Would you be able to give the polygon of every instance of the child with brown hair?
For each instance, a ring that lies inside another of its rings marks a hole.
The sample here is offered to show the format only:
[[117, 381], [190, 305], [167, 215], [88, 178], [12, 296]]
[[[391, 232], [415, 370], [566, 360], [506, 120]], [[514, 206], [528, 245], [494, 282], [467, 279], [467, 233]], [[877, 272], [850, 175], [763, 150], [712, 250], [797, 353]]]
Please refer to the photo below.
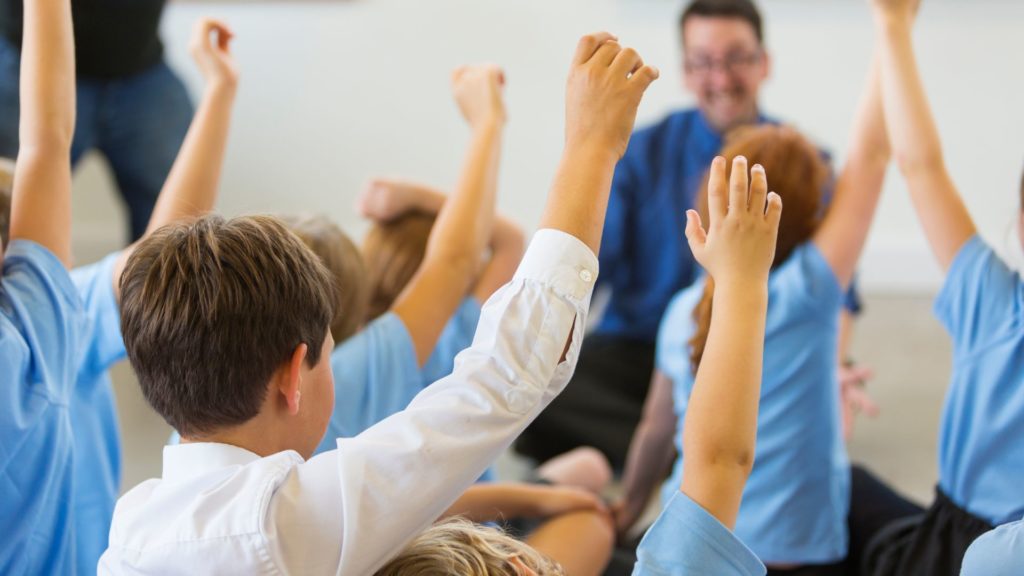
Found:
[[[122, 279], [122, 327], [128, 353], [147, 399], [182, 435], [182, 444], [164, 448], [164, 477], [141, 484], [122, 497], [115, 512], [110, 546], [100, 562], [100, 573], [330, 573], [361, 575], [372, 573], [438, 517], [566, 384], [578, 354], [596, 271], [596, 258], [614, 163], [624, 152], [641, 97], [657, 74], [631, 50], [622, 50], [605, 34], [582, 39], [573, 62], [567, 97], [566, 148], [542, 223], [513, 280], [486, 302], [474, 342], [450, 376], [421, 392], [407, 408], [352, 438], [337, 438], [336, 449], [312, 456], [332, 417], [335, 389], [328, 357], [334, 345], [329, 330], [334, 304], [330, 276], [317, 257], [276, 219], [255, 216], [227, 221], [214, 217], [163, 229], [143, 242], [130, 259]], [[494, 89], [472, 90], [466, 104], [477, 113], [493, 97]]]

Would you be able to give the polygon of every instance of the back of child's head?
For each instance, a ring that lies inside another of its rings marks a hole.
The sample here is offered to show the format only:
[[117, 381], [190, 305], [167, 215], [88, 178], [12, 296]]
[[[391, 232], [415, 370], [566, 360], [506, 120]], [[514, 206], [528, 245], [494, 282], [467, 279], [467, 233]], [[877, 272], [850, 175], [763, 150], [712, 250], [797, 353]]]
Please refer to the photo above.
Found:
[[[785, 262], [795, 249], [811, 239], [821, 222], [823, 192], [830, 176], [829, 168], [818, 149], [796, 130], [785, 126], [763, 125], [737, 129], [728, 136], [721, 153], [730, 163], [736, 156], [745, 156], [750, 167], [758, 163], [764, 167], [770, 189], [780, 195], [784, 207], [780, 222], [773, 268]], [[709, 277], [705, 282], [703, 297], [694, 310], [695, 332], [689, 343], [690, 347], [691, 370], [695, 374], [704, 350], [710, 326], [713, 289], [713, 282]], [[698, 209], [704, 222], [708, 222], [707, 178], [698, 197]]]
[[127, 352], [148, 403], [184, 437], [199, 438], [246, 422], [260, 413], [272, 375], [290, 360], [300, 344], [308, 346], [305, 361], [310, 366], [318, 365], [335, 306], [331, 276], [314, 254], [278, 220], [264, 215], [226, 219], [214, 215], [162, 228], [140, 243], [129, 259], [121, 278], [122, 329]]
[[439, 523], [427, 529], [395, 558], [377, 572], [375, 576], [447, 576], [455, 574], [462, 576], [521, 576], [524, 566], [540, 576], [556, 576], [565, 574], [561, 567], [526, 544], [507, 535], [499, 529], [481, 526], [461, 519], [451, 519]]
[[355, 243], [335, 224], [329, 219], [323, 216], [311, 216], [289, 217], [282, 218], [286, 225], [318, 256], [333, 278], [334, 300], [336, 305], [331, 325], [331, 333], [336, 344], [340, 344], [358, 331], [365, 319], [370, 292], [367, 280], [367, 270], [363, 257]]
[[371, 320], [387, 312], [404, 288], [411, 280], [422, 263], [435, 217], [431, 215], [413, 212], [389, 222], [375, 224], [366, 236], [363, 246], [363, 255], [366, 262], [369, 282], [370, 298], [367, 320]]
[[0, 158], [0, 248], [7, 246], [9, 242], [10, 220], [13, 189], [14, 164], [11, 160], [4, 158]]

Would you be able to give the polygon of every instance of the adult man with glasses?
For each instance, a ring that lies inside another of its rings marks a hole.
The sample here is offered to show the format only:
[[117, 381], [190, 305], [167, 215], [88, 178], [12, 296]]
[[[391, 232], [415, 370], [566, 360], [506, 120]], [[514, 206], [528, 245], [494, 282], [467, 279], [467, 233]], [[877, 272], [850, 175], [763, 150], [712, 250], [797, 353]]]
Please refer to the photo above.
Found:
[[[685, 88], [696, 96], [697, 107], [676, 112], [654, 125], [636, 132], [616, 170], [600, 254], [601, 286], [611, 292], [603, 318], [584, 343], [574, 379], [567, 388], [517, 441], [516, 450], [541, 462], [580, 445], [591, 445], [602, 451], [616, 468], [622, 469], [631, 438], [640, 418], [654, 365], [655, 341], [660, 320], [672, 295], [693, 282], [699, 270], [684, 240], [685, 211], [693, 206], [707, 166], [722, 147], [724, 134], [739, 126], [772, 121], [759, 113], [758, 92], [770, 73], [771, 61], [765, 49], [761, 14], [751, 0], [692, 0], [679, 19], [684, 58], [683, 65]], [[849, 307], [858, 309], [854, 297]]]

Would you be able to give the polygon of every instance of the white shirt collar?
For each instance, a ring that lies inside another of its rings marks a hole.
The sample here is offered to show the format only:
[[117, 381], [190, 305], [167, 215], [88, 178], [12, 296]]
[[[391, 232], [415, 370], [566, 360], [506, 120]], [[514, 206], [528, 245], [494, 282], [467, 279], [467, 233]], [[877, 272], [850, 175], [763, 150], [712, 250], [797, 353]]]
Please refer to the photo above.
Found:
[[240, 447], [227, 444], [210, 442], [208, 443], [186, 443], [164, 447], [163, 456], [163, 479], [169, 481], [176, 481], [183, 480], [220, 469], [238, 466], [244, 466], [260, 459], [259, 455]]

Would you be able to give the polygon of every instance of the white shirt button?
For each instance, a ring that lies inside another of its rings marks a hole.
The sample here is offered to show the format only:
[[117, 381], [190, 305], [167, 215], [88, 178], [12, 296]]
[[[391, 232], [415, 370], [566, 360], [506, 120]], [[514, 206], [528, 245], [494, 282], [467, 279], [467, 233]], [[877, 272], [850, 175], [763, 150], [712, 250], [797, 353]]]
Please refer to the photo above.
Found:
[[584, 269], [579, 272], [579, 276], [581, 280], [588, 283], [593, 281], [593, 275], [591, 271], [586, 269]]

